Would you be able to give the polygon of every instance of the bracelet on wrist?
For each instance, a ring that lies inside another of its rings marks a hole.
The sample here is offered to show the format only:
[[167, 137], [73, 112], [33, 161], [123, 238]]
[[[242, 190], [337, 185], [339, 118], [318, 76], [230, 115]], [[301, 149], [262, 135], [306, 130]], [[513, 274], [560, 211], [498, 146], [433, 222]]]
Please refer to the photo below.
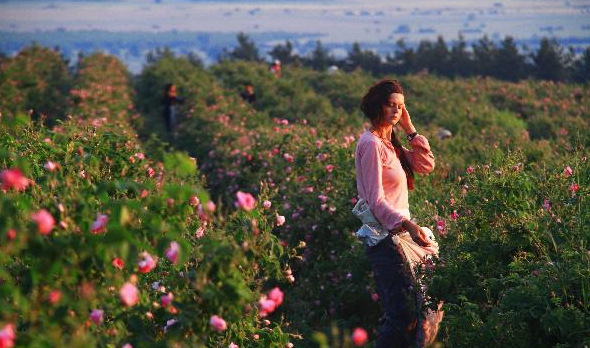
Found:
[[412, 141], [418, 134], [418, 132], [414, 132], [412, 133], [407, 135], [407, 137], [408, 141]]

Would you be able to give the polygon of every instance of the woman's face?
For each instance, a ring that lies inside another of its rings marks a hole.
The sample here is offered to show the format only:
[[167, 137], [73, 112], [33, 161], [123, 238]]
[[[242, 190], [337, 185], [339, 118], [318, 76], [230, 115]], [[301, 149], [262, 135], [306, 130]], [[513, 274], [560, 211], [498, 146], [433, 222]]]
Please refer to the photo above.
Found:
[[404, 98], [403, 94], [397, 93], [393, 93], [389, 96], [387, 104], [382, 106], [384, 116], [383, 121], [385, 126], [394, 126], [400, 121], [402, 114], [404, 102]]

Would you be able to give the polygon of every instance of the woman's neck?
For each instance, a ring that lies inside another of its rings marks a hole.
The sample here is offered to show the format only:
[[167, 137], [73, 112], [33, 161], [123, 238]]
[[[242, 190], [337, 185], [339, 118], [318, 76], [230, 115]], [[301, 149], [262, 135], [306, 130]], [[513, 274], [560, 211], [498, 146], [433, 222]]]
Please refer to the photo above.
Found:
[[385, 126], [383, 127], [372, 127], [371, 132], [372, 133], [377, 136], [383, 139], [387, 140], [391, 139], [391, 135], [393, 128], [392, 126]]

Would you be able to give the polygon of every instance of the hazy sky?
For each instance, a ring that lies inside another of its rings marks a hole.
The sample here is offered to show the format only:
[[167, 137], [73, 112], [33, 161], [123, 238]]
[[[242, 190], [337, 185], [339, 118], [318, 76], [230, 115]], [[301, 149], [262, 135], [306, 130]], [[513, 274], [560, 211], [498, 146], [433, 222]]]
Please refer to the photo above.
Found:
[[577, 37], [590, 38], [590, 0], [517, 0], [513, 1], [415, 0], [410, 3], [390, 0], [260, 1], [214, 1], [162, 0], [160, 4], [152, 0], [87, 1], [21, 1], [0, 1], [0, 31], [28, 31], [65, 29], [70, 30], [102, 29], [112, 31], [165, 31], [236, 32], [243, 31], [249, 33], [271, 31], [306, 33], [320, 33], [324, 42], [363, 41], [376, 42], [402, 36], [413, 41], [442, 35], [449, 39], [455, 39], [460, 32], [468, 39], [488, 35], [497, 39], [509, 35], [524, 39], [536, 36]]

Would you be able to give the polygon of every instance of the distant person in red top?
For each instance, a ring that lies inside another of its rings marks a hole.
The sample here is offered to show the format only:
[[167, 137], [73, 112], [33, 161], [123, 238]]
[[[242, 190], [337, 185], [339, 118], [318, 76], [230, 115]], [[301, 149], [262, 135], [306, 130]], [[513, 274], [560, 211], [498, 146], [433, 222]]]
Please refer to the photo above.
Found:
[[165, 120], [168, 133], [172, 138], [172, 139], [176, 139], [178, 135], [177, 123], [178, 121], [178, 104], [183, 103], [185, 98], [178, 97], [176, 85], [170, 83], [165, 86], [165, 90], [163, 102], [164, 108], [163, 115]]
[[248, 103], [253, 104], [257, 103], [257, 98], [255, 93], [254, 90], [253, 84], [247, 81], [244, 85], [244, 91], [240, 93], [241, 98]]
[[282, 73], [281, 63], [278, 59], [274, 61], [270, 68], [270, 70], [274, 75], [274, 76], [278, 78], [281, 77]]

